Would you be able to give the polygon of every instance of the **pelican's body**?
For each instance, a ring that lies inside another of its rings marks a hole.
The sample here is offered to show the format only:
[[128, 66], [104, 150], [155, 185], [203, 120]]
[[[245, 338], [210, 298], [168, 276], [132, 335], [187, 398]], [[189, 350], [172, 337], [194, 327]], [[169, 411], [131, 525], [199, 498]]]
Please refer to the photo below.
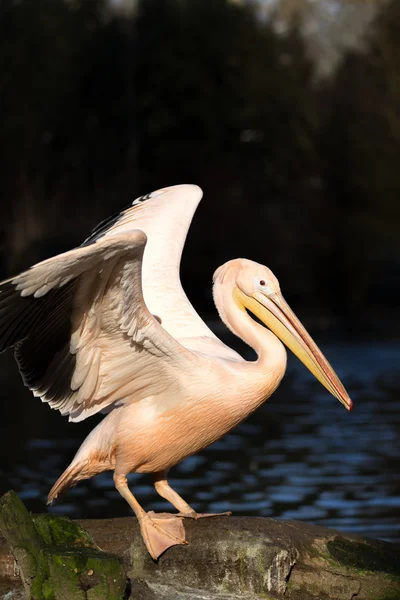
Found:
[[[215, 271], [213, 292], [216, 306], [223, 321], [232, 331], [255, 349], [259, 358], [249, 363], [218, 339], [198, 316], [183, 291], [179, 276], [180, 259], [189, 225], [202, 195], [200, 187], [183, 185], [163, 189], [135, 200], [127, 210], [99, 225], [81, 247], [44, 261], [0, 285], [0, 350], [13, 346], [24, 381], [36, 395], [77, 422], [99, 411], [108, 413], [86, 439], [70, 465], [50, 491], [49, 502], [77, 482], [106, 470], [113, 470], [116, 487], [133, 509], [139, 520], [144, 540], [152, 557], [156, 558], [172, 544], [186, 543], [181, 517], [200, 517], [167, 483], [167, 470], [186, 457], [213, 443], [249, 415], [273, 393], [283, 376], [286, 366], [286, 352], [279, 338], [292, 349], [316, 376], [347, 408], [351, 408], [351, 401], [335, 373], [283, 299], [277, 279], [266, 266], [243, 259], [230, 261]], [[178, 509], [178, 515], [157, 515], [145, 512], [127, 487], [126, 475], [131, 472], [152, 473], [157, 491]], [[253, 320], [246, 310], [251, 311], [273, 331], [266, 329]]]
[[[73, 461], [73, 465], [90, 465], [93, 474], [116, 467], [124, 472], [153, 473], [168, 469], [190, 455], [203, 449], [220, 438], [248, 416], [270, 396], [282, 379], [286, 364], [286, 354], [282, 344], [275, 338], [269, 359], [263, 362], [265, 372], [259, 371], [260, 364], [208, 356], [194, 353], [191, 371], [178, 373], [175, 381], [171, 381], [169, 392], [156, 397], [146, 395], [145, 389], [140, 400], [114, 408], [90, 434]], [[156, 368], [153, 377], [158, 377]]]

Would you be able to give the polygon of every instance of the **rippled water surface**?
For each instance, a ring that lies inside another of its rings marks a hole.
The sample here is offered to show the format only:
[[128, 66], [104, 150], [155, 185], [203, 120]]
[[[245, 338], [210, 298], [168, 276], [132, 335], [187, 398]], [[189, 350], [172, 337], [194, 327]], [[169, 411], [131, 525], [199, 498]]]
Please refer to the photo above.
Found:
[[[344, 381], [356, 406], [350, 415], [338, 401], [331, 397], [294, 357], [289, 358], [288, 371], [279, 389], [268, 402], [230, 434], [201, 453], [185, 460], [170, 471], [170, 483], [196, 510], [214, 512], [231, 510], [237, 515], [257, 515], [300, 520], [394, 541], [400, 541], [399, 509], [400, 505], [400, 341], [343, 343], [328, 341], [321, 347]], [[1, 359], [0, 370], [2, 413], [0, 446], [1, 460], [0, 481], [2, 493], [11, 487], [18, 492], [32, 511], [44, 511], [47, 491], [70, 461], [83, 438], [96, 423], [95, 418], [81, 424], [68, 424], [66, 420], [33, 397], [23, 388], [10, 355]], [[122, 516], [131, 514], [128, 506], [114, 489], [111, 473], [104, 473], [89, 481], [82, 482], [51, 510], [58, 513], [80, 518]], [[131, 475], [130, 482], [136, 496], [146, 509], [170, 510], [170, 506], [156, 495], [149, 476]]]

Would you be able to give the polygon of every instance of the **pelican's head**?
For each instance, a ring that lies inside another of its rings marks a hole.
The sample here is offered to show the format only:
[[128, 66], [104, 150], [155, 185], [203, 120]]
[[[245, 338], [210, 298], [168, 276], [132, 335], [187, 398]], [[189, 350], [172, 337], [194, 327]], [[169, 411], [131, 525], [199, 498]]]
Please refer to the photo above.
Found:
[[325, 387], [334, 396], [350, 411], [352, 407], [352, 402], [339, 378], [327, 360], [285, 300], [281, 292], [278, 280], [269, 268], [265, 266], [246, 259], [237, 259], [228, 262], [217, 270], [214, 276], [214, 281], [219, 281], [220, 284], [230, 281], [234, 300], [238, 307], [242, 310], [246, 309], [252, 313], [263, 323], [295, 354]]

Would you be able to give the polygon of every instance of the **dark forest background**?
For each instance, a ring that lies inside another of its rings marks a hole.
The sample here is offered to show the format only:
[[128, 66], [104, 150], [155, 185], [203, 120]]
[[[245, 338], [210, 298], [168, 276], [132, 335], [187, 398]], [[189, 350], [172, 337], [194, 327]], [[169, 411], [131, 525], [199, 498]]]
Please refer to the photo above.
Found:
[[271, 19], [261, 17], [255, 6], [219, 0], [140, 0], [133, 12], [116, 12], [103, 0], [0, 0], [0, 182], [1, 204], [0, 235], [0, 270], [2, 278], [50, 255], [79, 244], [98, 221], [115, 212], [143, 193], [178, 183], [197, 183], [206, 193], [190, 232], [182, 267], [182, 279], [197, 309], [211, 312], [211, 275], [217, 266], [230, 258], [247, 257], [268, 265], [279, 277], [283, 291], [302, 318], [316, 317], [319, 324], [338, 324], [360, 331], [390, 334], [397, 330], [389, 320], [400, 300], [398, 277], [400, 262], [399, 207], [400, 183], [400, 2], [384, 3], [365, 34], [362, 47], [344, 52], [338, 65], [329, 77], [319, 78], [296, 19], [282, 33]]

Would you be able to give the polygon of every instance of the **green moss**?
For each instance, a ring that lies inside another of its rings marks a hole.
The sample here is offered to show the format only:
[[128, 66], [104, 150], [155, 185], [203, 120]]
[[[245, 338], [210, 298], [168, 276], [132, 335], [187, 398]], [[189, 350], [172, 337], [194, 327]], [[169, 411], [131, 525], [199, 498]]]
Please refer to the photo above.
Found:
[[47, 551], [47, 560], [49, 576], [49, 582], [54, 593], [55, 600], [86, 600], [86, 594], [80, 585], [77, 567], [77, 561], [73, 553], [61, 553], [55, 548]]
[[394, 546], [392, 550], [387, 543], [373, 542], [361, 542], [351, 541], [338, 535], [334, 540], [328, 542], [327, 547], [331, 557], [339, 564], [361, 570], [374, 572], [379, 571], [391, 575], [400, 576], [400, 553], [399, 548]]
[[51, 585], [48, 580], [49, 578], [49, 572], [46, 558], [42, 550], [39, 550], [36, 556], [36, 573], [31, 582], [31, 596], [32, 600], [54, 600], [54, 592]]
[[54, 592], [53, 588], [51, 584], [48, 580], [44, 580], [46, 581], [42, 582], [41, 592], [44, 600], [55, 600], [54, 596]]
[[10, 492], [0, 499], [0, 526], [14, 554], [17, 558], [24, 580], [31, 585], [31, 600], [119, 600], [123, 597], [126, 585], [126, 579], [121, 561], [118, 557], [101, 551], [83, 528], [77, 523], [65, 518], [52, 515], [43, 515], [32, 517], [14, 492]]
[[36, 529], [43, 542], [47, 545], [68, 545], [98, 548], [89, 534], [77, 523], [70, 520], [70, 519], [53, 515], [38, 515], [33, 518]]
[[115, 556], [90, 548], [70, 548], [63, 546], [52, 546], [42, 550], [40, 560], [40, 567], [32, 583], [32, 600], [95, 600], [99, 599], [120, 600], [124, 594], [126, 580], [120, 560]]
[[64, 600], [68, 598], [93, 600], [105, 598], [112, 600], [120, 600], [124, 593], [126, 580], [121, 562], [116, 556], [100, 551], [92, 539], [80, 525], [65, 518], [56, 517], [52, 515], [41, 515], [35, 518], [35, 525], [40, 537], [44, 540], [48, 576], [49, 580], [39, 582], [43, 593], [45, 587], [48, 591], [49, 597], [42, 600]]
[[381, 595], [377, 596], [375, 595], [369, 596], [370, 600], [400, 600], [400, 591], [398, 590], [392, 590], [394, 591], [385, 592]]

